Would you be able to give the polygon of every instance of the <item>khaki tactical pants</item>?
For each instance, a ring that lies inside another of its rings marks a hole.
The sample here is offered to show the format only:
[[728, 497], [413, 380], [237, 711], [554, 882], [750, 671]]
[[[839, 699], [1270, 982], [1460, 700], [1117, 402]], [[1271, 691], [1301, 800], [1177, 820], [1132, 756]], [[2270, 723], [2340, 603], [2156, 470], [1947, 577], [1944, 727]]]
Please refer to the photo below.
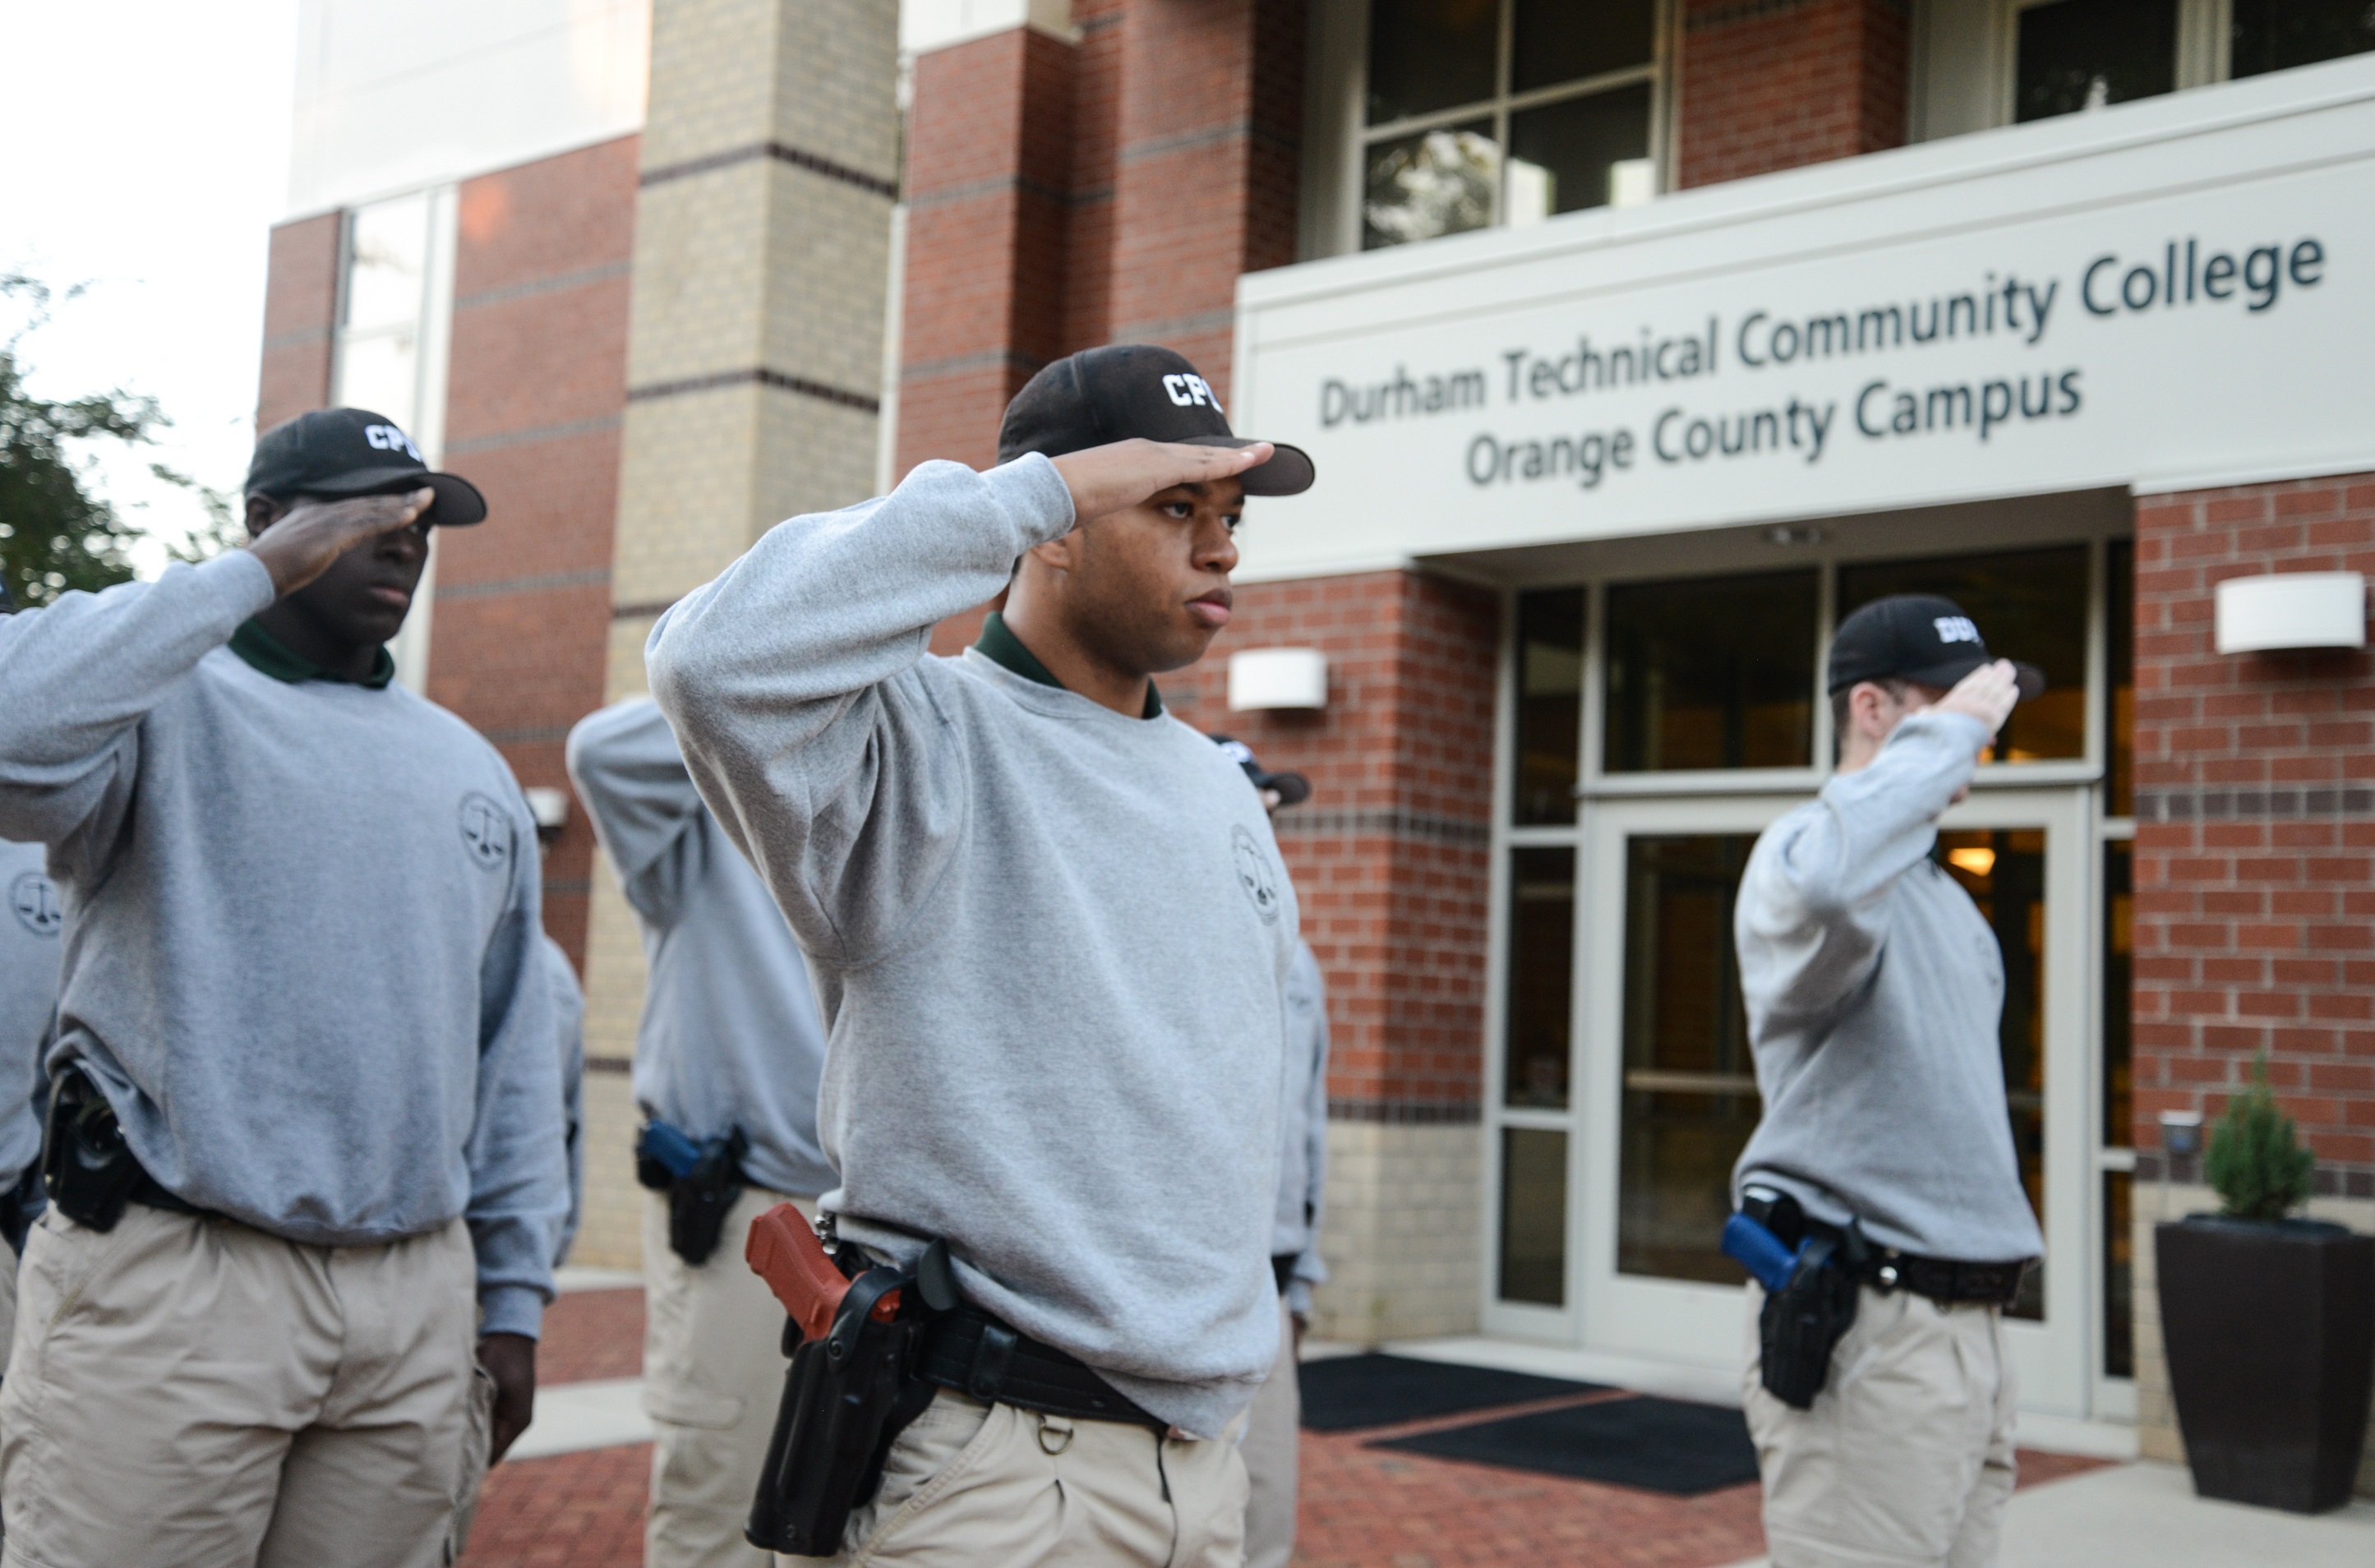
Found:
[[1300, 1399], [1294, 1323], [1282, 1296], [1279, 1358], [1248, 1412], [1241, 1451], [1249, 1483], [1245, 1549], [1246, 1568], [1286, 1568], [1293, 1555], [1296, 1523]]
[[131, 1205], [112, 1231], [92, 1232], [52, 1209], [31, 1229], [23, 1258], [12, 1361], [0, 1389], [0, 1502], [9, 1568], [436, 1568], [451, 1560], [455, 1518], [473, 1499], [486, 1463], [492, 1383], [477, 1365], [475, 1255], [464, 1222], [386, 1244], [337, 1247], [298, 1244], [234, 1222]]
[[[944, 1388], [892, 1444], [878, 1497], [852, 1516], [842, 1553], [830, 1561], [842, 1568], [1240, 1568], [1247, 1498], [1246, 1474], [1237, 1445], [1239, 1421], [1216, 1440], [1165, 1438], [1140, 1425], [1049, 1417], [1007, 1405], [985, 1405]], [[782, 1557], [781, 1565], [819, 1562]]]
[[1773, 1568], [1986, 1568], [1996, 1562], [2003, 1511], [2015, 1482], [2015, 1386], [1997, 1307], [1974, 1303], [1947, 1307], [1908, 1292], [1861, 1291], [1856, 1319], [1834, 1351], [1829, 1383], [1808, 1411], [1796, 1411], [1764, 1390], [1759, 1378], [1757, 1317], [1765, 1295], [1750, 1284], [1744, 1407], [1763, 1472], [1765, 1528]]
[[667, 1196], [647, 1192], [643, 1234], [646, 1321], [644, 1404], [654, 1423], [653, 1464], [644, 1561], [647, 1568], [766, 1568], [771, 1556], [747, 1543], [743, 1532], [758, 1486], [788, 1365], [781, 1350], [786, 1311], [743, 1258], [750, 1222], [781, 1202], [793, 1201], [812, 1219], [814, 1202], [747, 1187], [727, 1217], [716, 1250], [696, 1269], [669, 1248]]

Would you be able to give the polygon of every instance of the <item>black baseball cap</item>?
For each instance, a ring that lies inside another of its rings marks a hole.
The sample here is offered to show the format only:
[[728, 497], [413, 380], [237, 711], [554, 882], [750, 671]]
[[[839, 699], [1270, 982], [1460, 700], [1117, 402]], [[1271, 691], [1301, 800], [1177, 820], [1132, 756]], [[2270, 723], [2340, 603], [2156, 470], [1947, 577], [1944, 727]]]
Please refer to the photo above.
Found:
[[1230, 759], [1237, 762], [1257, 789], [1277, 791], [1282, 808], [1297, 805], [1310, 797], [1310, 784], [1305, 775], [1291, 772], [1271, 772], [1263, 769], [1250, 748], [1228, 736], [1216, 734], [1209, 737]]
[[[1002, 464], [1034, 452], [1052, 457], [1131, 438], [1239, 449], [1255, 443], [1233, 433], [1215, 393], [1187, 359], [1170, 349], [1146, 345], [1114, 345], [1081, 351], [1049, 364], [1034, 376], [1007, 407], [999, 435], [998, 460]], [[1301, 493], [1314, 484], [1315, 471], [1310, 456], [1295, 447], [1276, 443], [1273, 457], [1239, 477], [1248, 496], [1284, 496]]]
[[283, 500], [302, 496], [337, 498], [386, 493], [426, 485], [436, 493], [425, 521], [446, 526], [478, 524], [488, 514], [483, 496], [461, 477], [430, 469], [415, 443], [394, 421], [369, 410], [344, 407], [306, 412], [272, 428], [258, 438], [243, 490]]
[[[1829, 654], [1827, 691], [1833, 693], [1860, 682], [1896, 678], [1944, 690], [1993, 659], [1974, 622], [1949, 597], [1929, 595], [1897, 595], [1876, 600], [1855, 610], [1837, 629]], [[2043, 672], [2031, 664], [2015, 662], [2015, 675], [2021, 700], [2033, 700], [2046, 689]]]

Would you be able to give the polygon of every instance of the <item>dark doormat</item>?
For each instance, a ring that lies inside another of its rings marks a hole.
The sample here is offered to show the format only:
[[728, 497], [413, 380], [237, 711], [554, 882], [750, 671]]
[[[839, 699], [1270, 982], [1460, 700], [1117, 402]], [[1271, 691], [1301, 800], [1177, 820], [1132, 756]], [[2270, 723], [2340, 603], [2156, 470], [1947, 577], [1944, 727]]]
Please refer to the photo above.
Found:
[[1605, 1391], [1601, 1385], [1498, 1370], [1437, 1362], [1376, 1353], [1309, 1361], [1299, 1367], [1303, 1426], [1313, 1431], [1336, 1432], [1392, 1425], [1519, 1403]]
[[1740, 1410], [1643, 1396], [1492, 1421], [1377, 1444], [1373, 1446], [1632, 1487], [1679, 1496], [1691, 1496], [1757, 1480], [1757, 1457]]

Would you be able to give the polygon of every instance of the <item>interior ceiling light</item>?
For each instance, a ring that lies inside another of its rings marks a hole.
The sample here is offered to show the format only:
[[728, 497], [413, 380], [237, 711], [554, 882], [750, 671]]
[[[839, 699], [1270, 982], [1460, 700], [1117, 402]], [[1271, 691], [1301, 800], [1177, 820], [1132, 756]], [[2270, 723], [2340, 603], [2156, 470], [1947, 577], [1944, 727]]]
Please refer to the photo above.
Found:
[[1986, 847], [1963, 847], [1950, 850], [1946, 857], [1950, 864], [1974, 876], [1984, 878], [1991, 874], [1996, 859], [1995, 851]]

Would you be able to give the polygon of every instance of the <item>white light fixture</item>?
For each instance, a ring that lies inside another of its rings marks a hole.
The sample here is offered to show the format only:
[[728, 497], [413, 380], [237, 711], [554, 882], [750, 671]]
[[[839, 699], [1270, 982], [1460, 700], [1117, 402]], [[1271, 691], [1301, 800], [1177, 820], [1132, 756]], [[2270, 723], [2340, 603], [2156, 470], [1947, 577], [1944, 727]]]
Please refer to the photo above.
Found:
[[1616, 207], [1626, 207], [1648, 204], [1655, 198], [1657, 192], [1657, 165], [1652, 158], [1616, 160], [1609, 166], [1608, 205]]
[[1283, 647], [1238, 651], [1231, 655], [1228, 669], [1228, 706], [1232, 711], [1273, 710], [1320, 710], [1326, 707], [1328, 678], [1326, 656], [1317, 649]]
[[524, 794], [538, 829], [543, 832], [556, 832], [565, 826], [569, 817], [571, 802], [568, 791], [549, 786], [531, 786], [524, 789]]
[[2220, 654], [2326, 648], [2363, 648], [2366, 644], [2366, 587], [2364, 575], [2357, 571], [2275, 574], [2229, 579], [2215, 587], [2215, 644]]

